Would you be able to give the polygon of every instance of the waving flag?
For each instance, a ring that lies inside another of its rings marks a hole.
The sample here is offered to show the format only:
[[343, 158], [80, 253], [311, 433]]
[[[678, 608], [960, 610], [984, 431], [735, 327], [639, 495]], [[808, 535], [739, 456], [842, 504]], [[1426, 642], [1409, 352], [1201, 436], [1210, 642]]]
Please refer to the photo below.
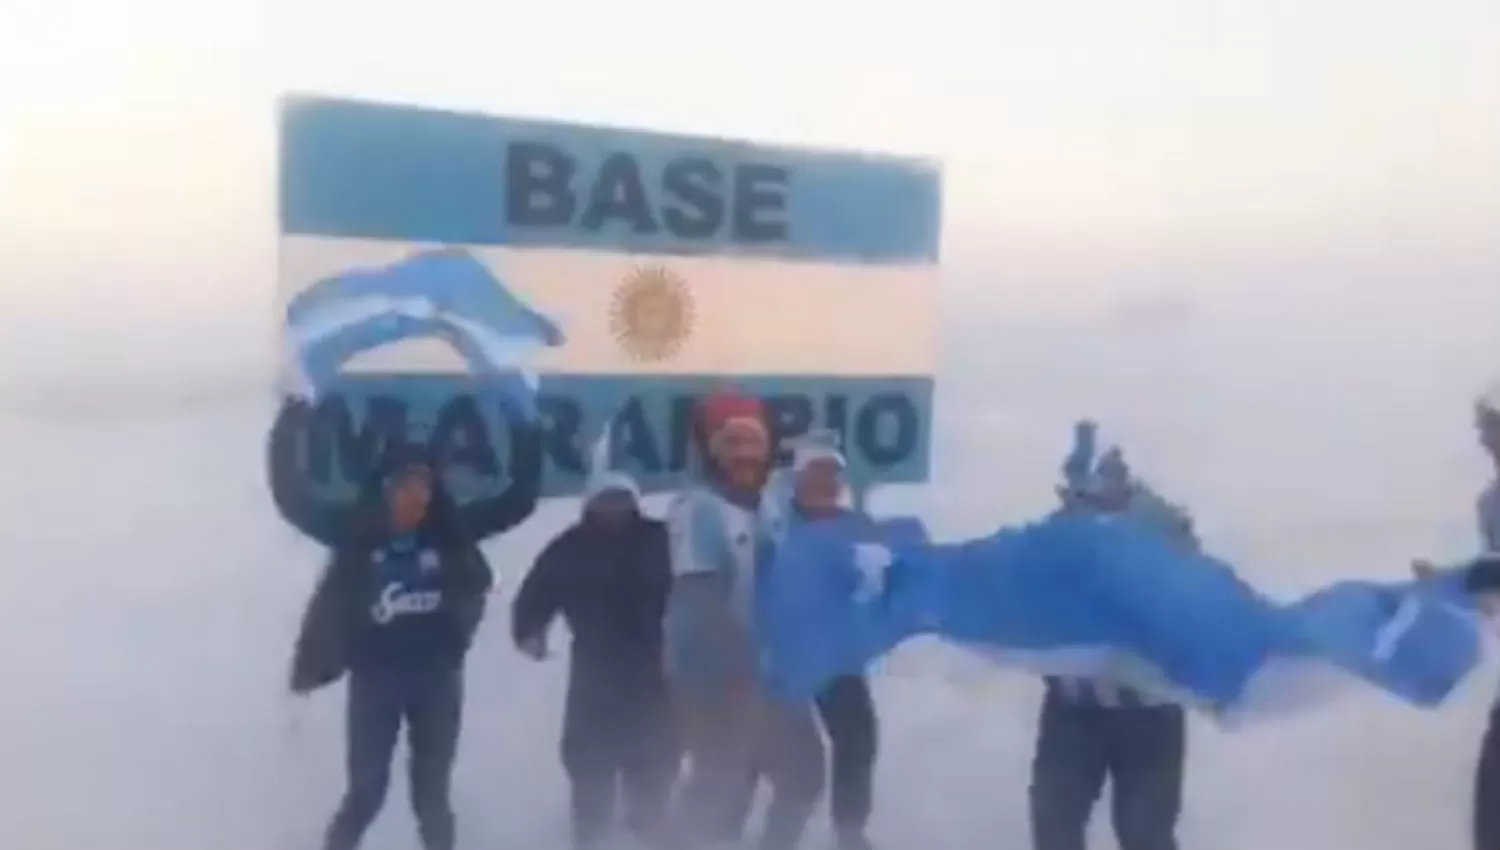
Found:
[[[1348, 582], [1333, 585], [1289, 606], [1276, 603], [1242, 581], [1228, 565], [1182, 544], [1179, 511], [1164, 511], [1165, 501], [1153, 495], [1150, 513], [1100, 514], [1065, 510], [1038, 522], [958, 544], [934, 544], [914, 535], [872, 535], [854, 524], [822, 523], [799, 527], [787, 536], [760, 592], [764, 613], [759, 622], [765, 675], [772, 686], [791, 697], [808, 697], [835, 675], [857, 671], [911, 635], [932, 634], [978, 650], [998, 662], [1047, 674], [1107, 677], [1141, 690], [1232, 715], [1300, 705], [1326, 692], [1319, 677], [1287, 674], [1313, 668], [1364, 681], [1417, 706], [1439, 704], [1478, 662], [1478, 630], [1467, 597], [1447, 579], [1391, 584]], [[878, 596], [863, 594], [873, 564], [884, 572]]]
[[441, 337], [461, 353], [473, 374], [513, 376], [513, 381], [500, 383], [508, 400], [532, 413], [537, 377], [527, 369], [530, 357], [543, 347], [561, 345], [564, 336], [555, 324], [520, 301], [480, 262], [463, 250], [447, 249], [421, 253], [385, 267], [353, 270], [319, 281], [290, 300], [286, 308], [287, 335], [305, 393], [314, 396], [336, 381], [343, 366], [356, 354], [402, 340], [427, 336]]
[[[1336, 584], [1289, 606], [1278, 605], [1242, 582], [1222, 562], [1176, 549], [1155, 532], [1109, 518], [1059, 515], [1034, 524], [962, 544], [882, 543], [833, 522], [793, 530], [762, 590], [761, 638], [768, 678], [783, 694], [811, 696], [833, 676], [859, 670], [909, 636], [928, 633], [979, 649], [1000, 662], [1047, 674], [1112, 676], [1124, 684], [1218, 709], [1255, 709], [1258, 703], [1285, 705], [1300, 696], [1280, 691], [1288, 680], [1267, 669], [1278, 664], [1315, 662], [1357, 677], [1418, 706], [1439, 704], [1478, 662], [1478, 633], [1466, 600], [1449, 587], [1425, 582], [1387, 585], [1355, 582]], [[883, 591], [879, 596], [861, 598], [872, 561], [884, 567]]]

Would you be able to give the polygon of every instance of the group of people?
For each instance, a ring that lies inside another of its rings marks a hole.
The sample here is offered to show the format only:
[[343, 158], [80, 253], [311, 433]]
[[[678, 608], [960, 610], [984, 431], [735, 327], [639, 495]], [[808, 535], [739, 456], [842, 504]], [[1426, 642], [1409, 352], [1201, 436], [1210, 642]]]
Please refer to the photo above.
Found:
[[[775, 548], [795, 524], [851, 516], [843, 456], [828, 442], [799, 444], [785, 475], [788, 504], [770, 507], [780, 490], [769, 486], [776, 451], [762, 404], [748, 395], [720, 392], [701, 401], [693, 425], [700, 470], [660, 519], [646, 515], [637, 483], [626, 474], [597, 468], [586, 483], [580, 518], [545, 546], [514, 598], [510, 631], [520, 652], [546, 659], [550, 626], [561, 617], [573, 635], [560, 756], [570, 782], [574, 846], [582, 850], [610, 840], [618, 822], [646, 847], [692, 850], [739, 843], [763, 779], [772, 795], [756, 838], [760, 850], [789, 850], [799, 844], [831, 778], [830, 809], [840, 850], [867, 849], [877, 737], [876, 713], [868, 683], [861, 674], [838, 677], [807, 705], [772, 697], [759, 683], [754, 610], [757, 578], [773, 567]], [[347, 790], [326, 832], [324, 850], [353, 850], [385, 801], [395, 743], [404, 724], [409, 745], [411, 801], [425, 850], [453, 850], [455, 837], [449, 785], [462, 716], [464, 659], [483, 614], [493, 577], [477, 544], [529, 518], [539, 499], [543, 438], [536, 426], [518, 423], [513, 431], [511, 484], [500, 494], [459, 504], [444, 486], [440, 460], [408, 447], [392, 447], [356, 500], [332, 503], [315, 495], [298, 461], [298, 446], [314, 412], [308, 401], [286, 399], [270, 437], [270, 481], [282, 517], [333, 553], [309, 603], [294, 652], [290, 687], [305, 694], [348, 675]], [[1087, 823], [1106, 782], [1111, 783], [1113, 824], [1122, 850], [1175, 850], [1186, 750], [1184, 708], [1105, 679], [1048, 678], [1032, 774], [1030, 808], [1034, 850], [1084, 850]], [[1116, 455], [1085, 476], [1065, 471], [1059, 510], [1115, 513], [1166, 504], [1139, 483]], [[1475, 850], [1500, 850], [1500, 713], [1497, 709], [1483, 743], [1475, 794]], [[1479, 500], [1485, 550], [1500, 553], [1500, 399], [1485, 399], [1475, 408], [1479, 440], [1495, 464], [1497, 479]], [[1500, 562], [1481, 559], [1466, 569], [1470, 590], [1500, 589]], [[1183, 546], [1197, 547], [1189, 516], [1168, 510], [1166, 531]]]

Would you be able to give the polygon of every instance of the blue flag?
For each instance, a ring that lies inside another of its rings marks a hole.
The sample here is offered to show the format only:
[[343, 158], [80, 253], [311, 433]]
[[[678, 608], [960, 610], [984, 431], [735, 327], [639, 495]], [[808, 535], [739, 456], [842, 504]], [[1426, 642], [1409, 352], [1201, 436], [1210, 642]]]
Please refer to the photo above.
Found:
[[959, 544], [935, 544], [870, 535], [842, 522], [817, 523], [791, 531], [761, 589], [759, 635], [768, 682], [786, 697], [809, 698], [835, 675], [856, 672], [910, 636], [929, 633], [986, 651], [986, 655], [1045, 674], [1109, 676], [1147, 691], [1221, 709], [1251, 708], [1259, 698], [1286, 702], [1296, 694], [1258, 694], [1260, 682], [1284, 682], [1265, 675], [1274, 664], [1316, 662], [1368, 682], [1410, 703], [1427, 707], [1440, 703], [1477, 664], [1479, 634], [1467, 601], [1449, 586], [1431, 582], [1385, 584], [1345, 581], [1281, 606], [1238, 579], [1229, 567], [1211, 558], [1182, 551], [1146, 529], [1097, 517], [1060, 514], [1040, 522]]
[[[857, 672], [910, 636], [929, 633], [981, 651], [996, 660], [1045, 674], [1099, 676], [1161, 696], [1227, 713], [1305, 702], [1312, 677], [1277, 675], [1282, 670], [1312, 667], [1363, 681], [1412, 704], [1432, 707], [1446, 698], [1479, 661], [1478, 623], [1468, 597], [1450, 576], [1402, 583], [1341, 582], [1318, 591], [1291, 605], [1279, 604], [1244, 582], [1228, 564], [1197, 551], [1186, 515], [1148, 491], [1147, 510], [1110, 513], [1064, 510], [1040, 521], [963, 543], [933, 544], [908, 521], [876, 528], [853, 520], [812, 523], [791, 529], [759, 589], [758, 636], [767, 683], [786, 698], [808, 699], [834, 676]], [[1105, 498], [1110, 487], [1076, 488], [1089, 446], [1069, 459], [1070, 491], [1086, 498]], [[1123, 456], [1114, 449], [1105, 456], [1124, 471]], [[1092, 442], [1092, 429], [1080, 429], [1078, 442]]]
[[535, 414], [536, 375], [526, 370], [526, 362], [539, 348], [561, 345], [564, 335], [553, 322], [521, 301], [477, 259], [461, 249], [442, 249], [421, 253], [383, 268], [357, 269], [319, 281], [291, 300], [286, 309], [286, 329], [305, 394], [321, 394], [336, 382], [340, 369], [354, 355], [383, 345], [417, 337], [439, 337], [449, 342], [464, 357], [472, 373], [498, 377], [505, 397], [528, 415]]

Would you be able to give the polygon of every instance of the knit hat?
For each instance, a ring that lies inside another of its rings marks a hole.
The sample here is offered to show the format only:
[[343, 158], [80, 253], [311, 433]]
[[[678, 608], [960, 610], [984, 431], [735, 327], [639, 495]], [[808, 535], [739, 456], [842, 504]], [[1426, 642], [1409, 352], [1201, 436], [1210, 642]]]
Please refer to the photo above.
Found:
[[812, 464], [821, 460], [832, 460], [842, 469], [847, 468], [847, 460], [841, 452], [834, 448], [826, 446], [810, 445], [803, 445], [796, 448], [793, 453], [792, 466], [794, 471], [800, 473], [804, 471]]
[[587, 475], [582, 494], [582, 505], [585, 511], [593, 500], [604, 493], [614, 491], [627, 493], [638, 506], [642, 495], [640, 485], [632, 475], [614, 467], [613, 442], [614, 419], [610, 418], [604, 425], [598, 438], [590, 450], [587, 467]]
[[621, 471], [604, 470], [591, 473], [585, 483], [582, 502], [585, 508], [597, 497], [608, 492], [622, 492], [628, 494], [637, 505], [641, 498], [640, 486], [633, 476]]
[[769, 437], [764, 405], [758, 398], [731, 391], [721, 391], [707, 397], [700, 402], [698, 410], [698, 425], [705, 440], [709, 440], [732, 424], [752, 426]]

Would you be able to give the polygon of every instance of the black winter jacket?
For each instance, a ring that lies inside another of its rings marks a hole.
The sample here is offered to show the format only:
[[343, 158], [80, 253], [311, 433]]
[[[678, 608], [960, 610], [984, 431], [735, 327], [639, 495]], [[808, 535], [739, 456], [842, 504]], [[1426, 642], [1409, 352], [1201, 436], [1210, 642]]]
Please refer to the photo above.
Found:
[[[298, 449], [314, 416], [314, 409], [302, 400], [284, 402], [272, 430], [269, 449], [269, 477], [276, 508], [289, 524], [330, 549], [330, 558], [306, 608], [292, 656], [290, 684], [295, 692], [307, 692], [337, 680], [353, 666], [370, 657], [378, 625], [370, 615], [380, 593], [373, 562], [391, 541], [382, 489], [384, 476], [414, 450], [407, 446], [390, 452], [353, 503], [322, 499], [312, 490], [300, 465]], [[438, 619], [426, 639], [435, 642], [433, 663], [460, 665], [482, 617], [494, 576], [477, 545], [485, 538], [509, 530], [530, 516], [538, 502], [542, 464], [541, 432], [537, 427], [518, 427], [511, 449], [511, 485], [501, 494], [460, 505], [443, 489], [439, 475], [426, 519], [411, 536], [419, 548], [436, 553], [435, 583], [443, 601], [433, 615]]]
[[545, 633], [553, 619], [561, 614], [572, 633], [572, 676], [576, 685], [581, 679], [627, 687], [656, 684], [662, 681], [663, 620], [671, 583], [668, 540], [665, 523], [640, 516], [621, 529], [602, 528], [585, 519], [567, 529], [547, 545], [524, 580], [512, 607], [512, 634], [517, 644]]

